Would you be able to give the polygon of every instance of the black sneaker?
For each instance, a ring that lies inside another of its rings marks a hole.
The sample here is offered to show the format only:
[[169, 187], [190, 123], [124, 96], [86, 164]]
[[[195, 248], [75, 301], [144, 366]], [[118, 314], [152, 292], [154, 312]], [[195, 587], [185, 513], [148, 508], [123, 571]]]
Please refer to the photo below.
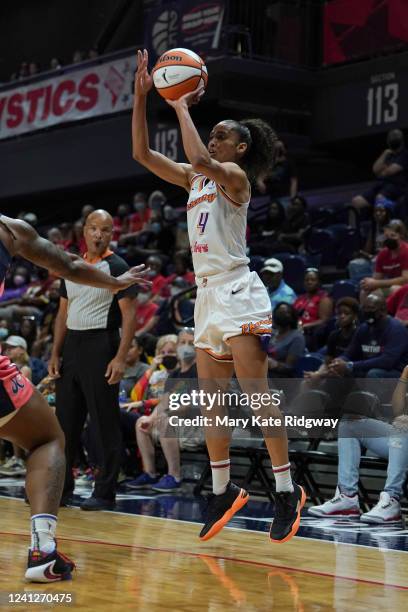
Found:
[[60, 553], [55, 549], [52, 553], [48, 554], [37, 550], [29, 550], [27, 569], [25, 575], [26, 581], [33, 582], [47, 583], [71, 579], [71, 574], [76, 565], [67, 557]]
[[87, 511], [113, 510], [115, 507], [115, 501], [91, 496], [91, 497], [82, 502], [80, 506], [81, 509]]
[[306, 495], [302, 487], [293, 482], [294, 492], [283, 492], [275, 493], [275, 515], [270, 530], [270, 540], [275, 543], [283, 543], [291, 539], [297, 533], [300, 523], [300, 514], [306, 500]]
[[248, 492], [229, 481], [225, 493], [218, 495], [213, 495], [209, 497], [209, 501], [207, 511], [206, 521], [201, 531], [199, 536], [202, 541], [208, 540], [217, 534], [221, 530], [240, 508], [246, 504], [249, 498]]

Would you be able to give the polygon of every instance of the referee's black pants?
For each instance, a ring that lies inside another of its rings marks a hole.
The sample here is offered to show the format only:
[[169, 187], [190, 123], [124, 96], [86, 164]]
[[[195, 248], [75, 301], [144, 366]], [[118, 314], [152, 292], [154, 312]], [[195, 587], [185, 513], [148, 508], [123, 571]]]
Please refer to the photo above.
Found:
[[56, 414], [66, 437], [66, 474], [63, 495], [70, 495], [74, 489], [74, 481], [72, 470], [77, 454], [86, 417], [89, 412], [98, 447], [101, 464], [96, 476], [93, 496], [109, 500], [115, 500], [117, 478], [120, 468], [122, 437], [120, 425], [119, 394], [119, 384], [109, 385], [105, 376], [107, 365], [116, 354], [120, 340], [118, 331], [100, 330], [76, 331], [68, 330], [65, 340], [62, 357], [61, 375], [56, 384]]

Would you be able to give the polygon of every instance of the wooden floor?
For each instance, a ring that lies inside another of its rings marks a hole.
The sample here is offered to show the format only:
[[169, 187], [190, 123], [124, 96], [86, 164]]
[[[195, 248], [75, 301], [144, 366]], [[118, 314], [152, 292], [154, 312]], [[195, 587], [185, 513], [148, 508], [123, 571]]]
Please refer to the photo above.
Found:
[[[23, 579], [28, 544], [29, 510], [22, 500], [0, 498], [0, 513], [2, 518], [0, 556], [0, 592], [12, 592], [73, 593], [76, 603], [69, 607], [74, 610], [120, 612], [127, 610], [153, 612], [166, 610], [192, 612], [198, 611], [223, 612], [234, 608], [252, 611], [374, 611], [387, 608], [393, 612], [406, 610], [408, 606], [408, 558], [405, 552], [384, 550], [298, 538], [284, 545], [270, 545], [266, 534], [227, 528], [211, 541], [202, 544], [198, 539], [199, 525], [180, 521], [114, 513], [86, 513], [77, 509], [62, 509], [58, 526], [59, 548], [78, 564], [73, 581], [47, 585], [26, 584]], [[66, 606], [38, 606], [28, 604], [8, 609], [23, 610], [40, 610], [61, 609]]]

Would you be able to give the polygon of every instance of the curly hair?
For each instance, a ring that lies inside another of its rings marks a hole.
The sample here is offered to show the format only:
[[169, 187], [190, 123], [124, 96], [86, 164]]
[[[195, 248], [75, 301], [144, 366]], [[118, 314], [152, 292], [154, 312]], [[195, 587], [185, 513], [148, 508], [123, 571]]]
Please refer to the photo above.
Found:
[[241, 165], [246, 172], [250, 181], [254, 182], [261, 176], [265, 174], [271, 169], [273, 165], [275, 146], [279, 139], [277, 134], [269, 124], [258, 118], [253, 118], [240, 121], [230, 120], [227, 121], [233, 130], [237, 132], [241, 142], [247, 143], [247, 149], [241, 161]]

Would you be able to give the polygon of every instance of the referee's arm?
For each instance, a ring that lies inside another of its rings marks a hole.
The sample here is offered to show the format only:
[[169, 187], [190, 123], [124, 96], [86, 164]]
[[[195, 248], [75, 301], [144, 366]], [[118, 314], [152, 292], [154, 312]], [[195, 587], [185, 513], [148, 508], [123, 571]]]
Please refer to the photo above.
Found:
[[108, 384], [116, 384], [122, 379], [126, 366], [126, 357], [135, 333], [136, 326], [135, 307], [135, 297], [123, 297], [117, 301], [120, 308], [122, 320], [120, 344], [116, 355], [109, 363], [105, 374]]

